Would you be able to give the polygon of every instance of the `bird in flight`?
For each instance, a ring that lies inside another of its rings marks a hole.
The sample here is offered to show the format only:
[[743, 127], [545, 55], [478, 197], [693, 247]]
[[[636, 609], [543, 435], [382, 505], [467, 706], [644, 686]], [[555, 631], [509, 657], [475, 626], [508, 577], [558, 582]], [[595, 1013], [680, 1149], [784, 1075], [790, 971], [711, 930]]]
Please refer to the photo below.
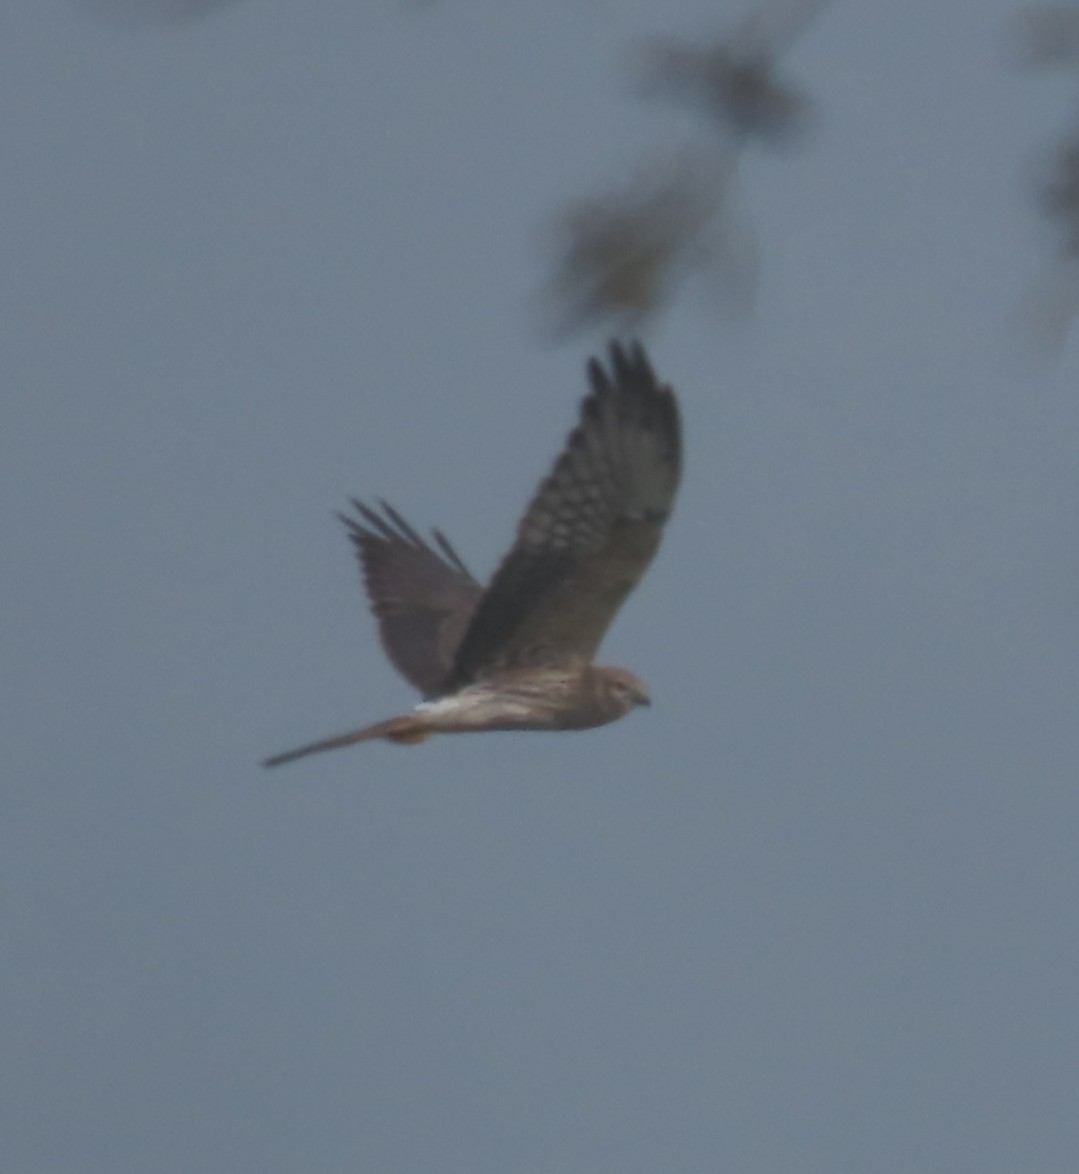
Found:
[[593, 658], [618, 609], [644, 573], [657, 549], [678, 488], [681, 470], [681, 423], [674, 391], [657, 381], [643, 347], [610, 343], [608, 366], [593, 358], [588, 363], [589, 392], [582, 402], [578, 424], [518, 525], [516, 540], [485, 589], [474, 579], [448, 540], [436, 529], [429, 544], [385, 501], [380, 512], [354, 500], [355, 516], [340, 515], [358, 555], [367, 592], [387, 658], [426, 698], [409, 712], [273, 756], [263, 763], [272, 767], [314, 753], [375, 739], [412, 744], [437, 733], [491, 730], [562, 730], [590, 728], [614, 721], [649, 700], [644, 683], [627, 669], [592, 664]]

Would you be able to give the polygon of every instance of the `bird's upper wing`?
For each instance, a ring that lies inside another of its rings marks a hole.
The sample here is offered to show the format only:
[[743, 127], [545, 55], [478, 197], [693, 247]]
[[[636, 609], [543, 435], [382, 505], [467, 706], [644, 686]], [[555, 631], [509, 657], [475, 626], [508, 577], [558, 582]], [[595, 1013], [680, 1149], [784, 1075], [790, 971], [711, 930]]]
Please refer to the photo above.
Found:
[[392, 664], [427, 697], [437, 695], [454, 661], [455, 654], [483, 591], [440, 530], [433, 531], [437, 552], [386, 502], [380, 502], [382, 514], [355, 500], [351, 503], [363, 521], [340, 513], [360, 559], [366, 591], [378, 622], [383, 646]]
[[637, 343], [627, 348], [611, 343], [609, 371], [595, 358], [587, 365], [591, 391], [581, 404], [580, 420], [548, 477], [544, 480], [519, 525], [516, 541], [494, 576], [464, 636], [444, 689], [450, 691], [501, 668], [591, 660], [616, 612], [645, 571], [657, 547], [679, 483], [681, 468], [681, 427], [677, 404], [672, 389], [658, 383], [643, 348]]

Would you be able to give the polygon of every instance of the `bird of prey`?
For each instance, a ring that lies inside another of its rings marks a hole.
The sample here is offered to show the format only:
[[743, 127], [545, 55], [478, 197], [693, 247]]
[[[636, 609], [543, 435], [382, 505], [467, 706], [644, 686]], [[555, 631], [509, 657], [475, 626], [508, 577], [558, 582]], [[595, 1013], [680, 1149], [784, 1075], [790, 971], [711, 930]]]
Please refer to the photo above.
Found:
[[388, 659], [426, 698], [409, 712], [266, 759], [264, 766], [275, 766], [309, 754], [374, 739], [414, 744], [436, 733], [491, 730], [561, 730], [590, 728], [613, 721], [650, 700], [643, 682], [626, 669], [591, 663], [610, 622], [653, 558], [673, 504], [681, 473], [681, 424], [674, 391], [658, 382], [642, 346], [611, 343], [608, 366], [593, 358], [587, 365], [590, 391], [581, 404], [579, 422], [518, 525], [516, 540], [485, 590], [472, 576], [448, 540], [436, 529], [430, 545], [389, 505], [381, 501], [381, 513], [355, 500], [356, 517], [341, 515], [359, 557], [366, 589]]

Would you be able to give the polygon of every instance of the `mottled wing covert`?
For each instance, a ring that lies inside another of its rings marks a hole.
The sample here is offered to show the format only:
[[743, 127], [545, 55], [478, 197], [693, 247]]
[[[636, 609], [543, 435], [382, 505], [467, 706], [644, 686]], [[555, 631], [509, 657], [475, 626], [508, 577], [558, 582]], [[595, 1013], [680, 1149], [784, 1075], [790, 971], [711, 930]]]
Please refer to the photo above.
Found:
[[381, 641], [387, 656], [404, 677], [428, 697], [438, 695], [454, 661], [455, 654], [482, 593], [482, 587], [475, 581], [449, 542], [437, 529], [433, 531], [437, 552], [387, 502], [380, 502], [382, 515], [356, 500], [351, 503], [364, 522], [340, 513], [360, 559], [366, 591], [379, 625]]
[[516, 542], [497, 571], [464, 636], [445, 687], [449, 691], [503, 668], [590, 661], [622, 602], [637, 583], [655, 553], [678, 486], [681, 470], [681, 428], [677, 404], [671, 388], [658, 383], [642, 346], [610, 344], [610, 370], [594, 359], [587, 365], [591, 391], [581, 404], [580, 422], [519, 523]]

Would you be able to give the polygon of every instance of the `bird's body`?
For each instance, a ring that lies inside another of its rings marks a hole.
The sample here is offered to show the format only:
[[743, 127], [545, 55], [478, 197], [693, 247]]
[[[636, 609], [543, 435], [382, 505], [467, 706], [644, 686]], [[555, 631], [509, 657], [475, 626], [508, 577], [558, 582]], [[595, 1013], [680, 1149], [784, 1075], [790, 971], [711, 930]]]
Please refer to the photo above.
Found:
[[575, 730], [593, 728], [617, 720], [638, 704], [650, 704], [643, 682], [626, 670], [610, 666], [585, 665], [578, 669], [517, 669], [501, 675], [496, 681], [478, 681], [444, 697], [419, 703], [411, 712], [270, 758], [264, 765], [273, 766], [321, 751], [370, 740], [384, 739], [401, 744], [417, 743], [436, 733], [537, 730]]
[[412, 711], [272, 757], [264, 765], [273, 766], [317, 752], [380, 738], [407, 745], [437, 733], [501, 730], [564, 730], [592, 728], [615, 720], [649, 699], [643, 682], [628, 670], [591, 663], [610, 621], [651, 560], [675, 495], [681, 471], [681, 428], [676, 402], [670, 389], [657, 383], [642, 348], [611, 345], [611, 375], [595, 359], [588, 364], [592, 393], [582, 402], [580, 423], [522, 519], [515, 543], [485, 590], [473, 578], [450, 543], [436, 530], [434, 548], [385, 502], [381, 513], [354, 501], [360, 520], [342, 515], [359, 556], [365, 584], [388, 658], [427, 698]]

